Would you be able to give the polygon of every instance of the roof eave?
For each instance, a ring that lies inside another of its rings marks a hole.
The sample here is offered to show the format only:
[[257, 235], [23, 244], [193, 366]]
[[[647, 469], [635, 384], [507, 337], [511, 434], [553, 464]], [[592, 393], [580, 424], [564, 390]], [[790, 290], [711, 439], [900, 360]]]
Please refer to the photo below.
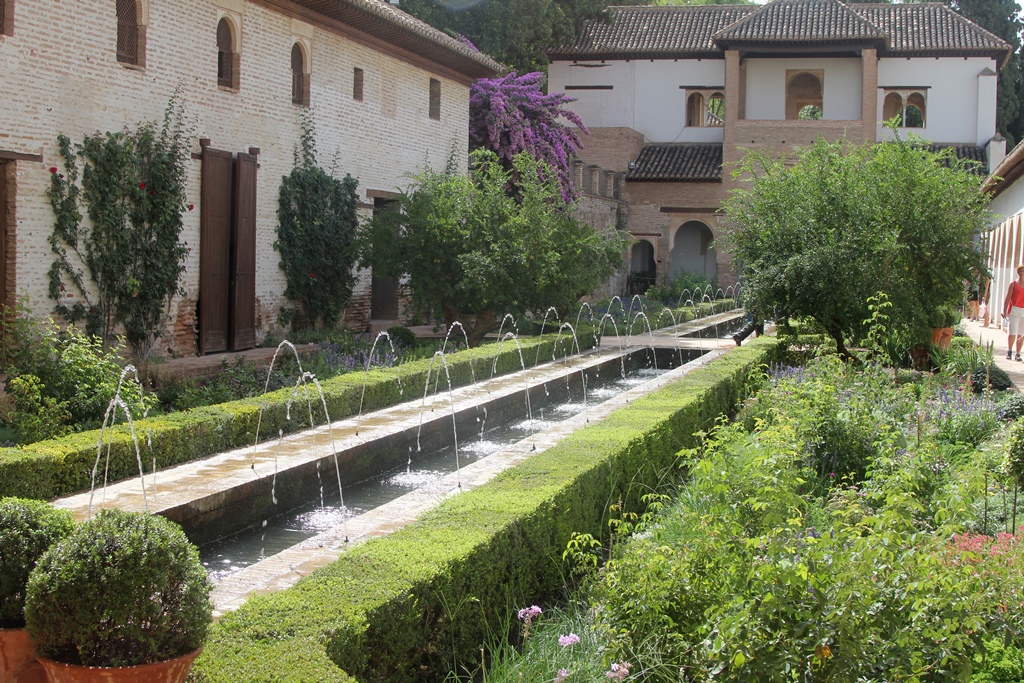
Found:
[[474, 51], [460, 42], [401, 11], [390, 7], [383, 7], [375, 0], [292, 0], [296, 4], [327, 18], [343, 23], [372, 37], [421, 56], [471, 78], [493, 77], [505, 73], [506, 68], [483, 53]]
[[705, 51], [654, 51], [650, 52], [638, 51], [598, 51], [581, 53], [571, 52], [548, 51], [548, 56], [551, 61], [579, 61], [622, 60], [655, 60], [698, 59], [724, 59], [724, 53], [717, 50], [707, 50]]

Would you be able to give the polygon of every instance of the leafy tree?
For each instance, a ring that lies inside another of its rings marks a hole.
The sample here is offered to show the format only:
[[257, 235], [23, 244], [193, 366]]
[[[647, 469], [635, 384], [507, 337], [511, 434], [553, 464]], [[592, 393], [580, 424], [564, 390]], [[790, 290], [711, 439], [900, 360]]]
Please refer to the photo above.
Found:
[[278, 238], [273, 247], [281, 254], [280, 266], [286, 277], [285, 297], [299, 304], [299, 317], [295, 322], [313, 327], [321, 323], [327, 326], [333, 325], [351, 295], [355, 279], [353, 268], [355, 260], [354, 242], [358, 226], [356, 180], [349, 175], [339, 181], [317, 164], [313, 121], [307, 116], [303, 120], [300, 157], [296, 166], [289, 175], [283, 178], [280, 192]]
[[[99, 334], [107, 345], [112, 342], [116, 325], [121, 325], [133, 355], [140, 361], [147, 357], [162, 329], [172, 297], [180, 291], [179, 280], [189, 248], [179, 241], [186, 204], [185, 183], [189, 146], [180, 104], [173, 97], [165, 112], [163, 126], [143, 122], [137, 129], [93, 134], [74, 146], [64, 134], [57, 137], [65, 173], [52, 166], [50, 187], [46, 191], [57, 220], [49, 241], [56, 258], [49, 272], [49, 297], [56, 302], [56, 312], [70, 322], [85, 321], [87, 334]], [[77, 295], [74, 305], [65, 303], [69, 286]], [[83, 222], [82, 203], [90, 221]]]
[[939, 306], [961, 300], [963, 280], [986, 270], [982, 257], [972, 246], [972, 237], [987, 227], [987, 201], [979, 187], [979, 178], [947, 150], [940, 155], [931, 152], [916, 140], [860, 145], [819, 141], [802, 151], [794, 165], [760, 152], [750, 152], [737, 171], [751, 179], [750, 185], [735, 190], [724, 206], [731, 225], [725, 236], [742, 267], [747, 307], [760, 317], [808, 317], [820, 324], [847, 358], [846, 339], [862, 337], [869, 314], [867, 299], [880, 291], [886, 292], [892, 302], [891, 325], [924, 339], [932, 312]]
[[[599, 18], [609, 2], [605, 0], [509, 0], [482, 2], [478, 0], [403, 0], [400, 8], [437, 28], [466, 37], [480, 50], [514, 69], [525, 72], [543, 70], [548, 63], [546, 51], [552, 47], [571, 42], [586, 20]], [[616, 4], [643, 4], [636, 0], [627, 0]]]
[[[455, 172], [454, 162], [443, 172], [427, 170], [414, 177], [414, 185], [400, 196], [397, 210], [378, 215], [365, 228], [360, 239], [360, 263], [390, 277], [407, 276], [413, 306], [431, 315], [442, 317], [447, 325], [460, 320], [467, 330], [470, 344], [476, 347], [504, 312], [519, 313], [553, 306], [565, 310], [612, 273], [621, 260], [622, 242], [617, 237], [601, 235], [575, 218], [572, 207], [561, 198], [560, 188], [549, 166], [525, 153], [515, 156], [511, 172], [492, 151], [474, 151], [469, 177]], [[518, 192], [514, 198], [506, 192], [515, 172]]]
[[581, 118], [573, 111], [560, 109], [564, 105], [575, 100], [563, 93], [543, 94], [543, 73], [535, 72], [518, 76], [514, 71], [501, 78], [477, 80], [471, 87], [470, 104], [470, 149], [487, 149], [495, 151], [507, 168], [511, 170], [515, 156], [524, 151], [545, 162], [556, 172], [564, 202], [569, 202], [576, 196], [570, 165], [571, 158], [581, 147], [579, 136], [575, 129], [563, 125], [558, 119], [562, 116], [584, 133], [588, 132]]

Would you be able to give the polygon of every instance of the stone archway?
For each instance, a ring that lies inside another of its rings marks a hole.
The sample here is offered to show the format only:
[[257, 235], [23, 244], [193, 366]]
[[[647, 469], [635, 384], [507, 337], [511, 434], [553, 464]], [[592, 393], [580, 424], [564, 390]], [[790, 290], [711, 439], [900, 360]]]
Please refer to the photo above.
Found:
[[630, 252], [628, 286], [628, 294], [642, 294], [655, 283], [657, 274], [653, 245], [649, 241], [640, 239], [633, 245]]
[[713, 234], [710, 228], [703, 222], [696, 220], [692, 220], [684, 223], [676, 230], [673, 241], [673, 246], [670, 257], [669, 277], [673, 278], [683, 272], [695, 275], [704, 275], [710, 283], [717, 275], [717, 259], [715, 250], [713, 246]]

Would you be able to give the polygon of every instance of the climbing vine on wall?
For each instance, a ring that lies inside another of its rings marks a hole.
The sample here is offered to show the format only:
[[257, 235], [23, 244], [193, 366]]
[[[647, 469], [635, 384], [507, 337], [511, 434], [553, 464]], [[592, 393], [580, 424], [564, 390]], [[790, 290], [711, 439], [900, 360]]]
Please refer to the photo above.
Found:
[[146, 359], [165, 323], [172, 298], [180, 292], [180, 279], [189, 249], [180, 239], [183, 213], [193, 207], [186, 202], [185, 185], [189, 147], [183, 108], [175, 95], [165, 110], [162, 124], [146, 122], [133, 129], [89, 135], [76, 144], [63, 134], [57, 137], [64, 168], [50, 167], [50, 186], [46, 191], [56, 218], [49, 241], [55, 257], [49, 272], [49, 295], [57, 313], [71, 323], [84, 323], [86, 332], [101, 336], [106, 344], [121, 330], [136, 360]]
[[355, 257], [353, 243], [358, 225], [357, 208], [357, 181], [348, 174], [340, 181], [318, 165], [316, 160], [315, 129], [311, 115], [305, 113], [302, 122], [301, 147], [295, 167], [288, 176], [283, 177], [280, 191], [278, 238], [273, 247], [281, 254], [280, 266], [286, 277], [285, 296], [298, 304], [298, 311], [283, 311], [283, 316], [297, 326], [330, 326], [336, 323], [351, 294], [355, 279], [353, 268]]

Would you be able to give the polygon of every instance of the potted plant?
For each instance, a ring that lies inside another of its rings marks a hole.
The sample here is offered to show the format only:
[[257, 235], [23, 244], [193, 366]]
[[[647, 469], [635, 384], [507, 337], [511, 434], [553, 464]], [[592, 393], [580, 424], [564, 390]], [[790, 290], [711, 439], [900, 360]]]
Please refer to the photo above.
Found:
[[27, 628], [36, 643], [38, 658], [53, 683], [79, 683], [84, 681], [165, 683], [183, 682], [205, 638], [213, 611], [209, 598], [211, 585], [195, 549], [178, 526], [162, 517], [106, 509], [49, 550], [40, 560], [29, 578], [25, 611]]
[[36, 661], [33, 652], [34, 646], [24, 626], [24, 607], [27, 582], [31, 571], [50, 546], [70, 534], [75, 524], [69, 511], [55, 509], [44, 501], [15, 498], [2, 498], [0, 502], [0, 681], [15, 683], [45, 683], [45, 674]]
[[950, 346], [954, 331], [954, 327], [960, 319], [960, 316], [953, 306], [944, 305], [935, 309], [930, 318], [932, 330], [932, 343], [942, 351], [948, 351]]

